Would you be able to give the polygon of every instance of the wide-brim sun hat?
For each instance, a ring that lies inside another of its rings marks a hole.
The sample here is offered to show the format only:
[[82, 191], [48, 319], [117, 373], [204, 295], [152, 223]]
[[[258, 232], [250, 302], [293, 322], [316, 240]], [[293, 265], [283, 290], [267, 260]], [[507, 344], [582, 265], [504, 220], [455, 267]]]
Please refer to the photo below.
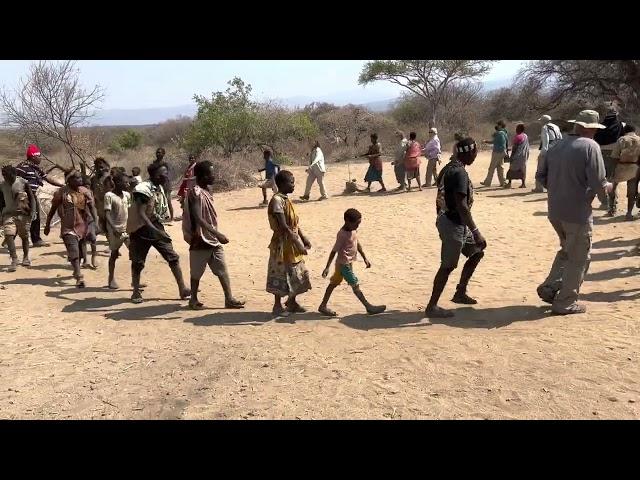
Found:
[[568, 120], [568, 122], [580, 125], [585, 128], [592, 129], [605, 129], [606, 127], [599, 123], [599, 115], [597, 111], [591, 110], [583, 110], [572, 120]]

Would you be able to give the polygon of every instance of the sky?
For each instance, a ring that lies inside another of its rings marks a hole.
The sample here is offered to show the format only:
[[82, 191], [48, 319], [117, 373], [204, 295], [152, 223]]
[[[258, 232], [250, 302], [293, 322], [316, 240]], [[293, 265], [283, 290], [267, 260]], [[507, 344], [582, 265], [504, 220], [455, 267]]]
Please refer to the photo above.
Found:
[[[304, 97], [320, 100], [333, 95], [355, 95], [358, 101], [374, 101], [395, 98], [400, 94], [402, 88], [382, 81], [365, 87], [357, 85], [357, 79], [365, 60], [289, 60], [285, 61], [261, 60], [257, 61], [241, 60], [236, 61], [210, 60], [205, 61], [147, 60], [140, 61], [84, 60], [76, 63], [80, 71], [80, 81], [86, 88], [98, 84], [106, 89], [106, 97], [102, 109], [136, 109], [179, 106], [192, 103], [193, 94], [210, 95], [212, 91], [226, 90], [226, 83], [236, 75], [252, 85], [255, 96], [258, 100]], [[31, 60], [0, 61], [0, 85], [6, 88], [15, 88], [20, 78], [26, 76]], [[512, 77], [524, 61], [518, 60], [503, 60], [495, 64], [491, 72], [482, 79], [486, 81], [504, 80]]]

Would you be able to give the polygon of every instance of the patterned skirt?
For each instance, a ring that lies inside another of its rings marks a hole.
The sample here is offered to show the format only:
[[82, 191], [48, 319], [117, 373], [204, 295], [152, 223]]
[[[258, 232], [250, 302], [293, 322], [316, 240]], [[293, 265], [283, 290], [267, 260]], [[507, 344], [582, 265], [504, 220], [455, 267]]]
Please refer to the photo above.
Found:
[[279, 260], [273, 250], [270, 255], [268, 267], [266, 292], [283, 297], [299, 295], [308, 291], [311, 289], [310, 277], [309, 272], [303, 260], [297, 263], [289, 263]]

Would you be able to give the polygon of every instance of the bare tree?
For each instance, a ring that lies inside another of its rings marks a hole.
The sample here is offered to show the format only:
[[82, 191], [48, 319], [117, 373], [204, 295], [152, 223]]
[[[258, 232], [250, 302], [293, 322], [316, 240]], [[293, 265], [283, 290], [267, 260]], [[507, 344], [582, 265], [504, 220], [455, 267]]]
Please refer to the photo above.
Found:
[[524, 83], [544, 94], [530, 99], [532, 107], [538, 110], [552, 109], [567, 101], [582, 99], [593, 102], [612, 101], [632, 109], [640, 107], [640, 60], [540, 60], [529, 63], [521, 70], [517, 78], [518, 83]]
[[[5, 114], [4, 125], [15, 128], [23, 138], [33, 140], [44, 137], [60, 142], [64, 147], [75, 170], [78, 164], [84, 177], [88, 174], [89, 160], [93, 155], [91, 143], [77, 130], [95, 115], [97, 106], [104, 98], [104, 90], [98, 85], [87, 91], [79, 84], [79, 71], [72, 60], [58, 63], [45, 61], [32, 64], [27, 79], [21, 79], [18, 88], [13, 92], [0, 91], [0, 108]], [[55, 165], [63, 170], [69, 170], [59, 165]]]
[[398, 85], [423, 98], [428, 102], [429, 108], [430, 126], [435, 126], [437, 118], [437, 112], [445, 102], [451, 87], [470, 83], [484, 75], [490, 70], [493, 61], [477, 60], [393, 60], [387, 61], [377, 60], [366, 63], [359, 77], [359, 83], [365, 85], [375, 81], [387, 81]]

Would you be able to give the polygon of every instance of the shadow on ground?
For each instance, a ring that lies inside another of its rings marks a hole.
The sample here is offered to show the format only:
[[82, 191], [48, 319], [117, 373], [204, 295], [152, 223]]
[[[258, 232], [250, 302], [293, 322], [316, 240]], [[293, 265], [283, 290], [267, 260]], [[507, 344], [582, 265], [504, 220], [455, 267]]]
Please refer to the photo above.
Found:
[[351, 328], [362, 330], [415, 327], [420, 327], [439, 324], [457, 328], [482, 328], [486, 329], [499, 328], [509, 325], [514, 322], [538, 320], [548, 316], [549, 307], [529, 306], [508, 306], [495, 308], [482, 308], [464, 307], [455, 310], [455, 316], [447, 319], [424, 319], [424, 312], [406, 312], [392, 311], [378, 316], [352, 315], [342, 318], [340, 322]]

